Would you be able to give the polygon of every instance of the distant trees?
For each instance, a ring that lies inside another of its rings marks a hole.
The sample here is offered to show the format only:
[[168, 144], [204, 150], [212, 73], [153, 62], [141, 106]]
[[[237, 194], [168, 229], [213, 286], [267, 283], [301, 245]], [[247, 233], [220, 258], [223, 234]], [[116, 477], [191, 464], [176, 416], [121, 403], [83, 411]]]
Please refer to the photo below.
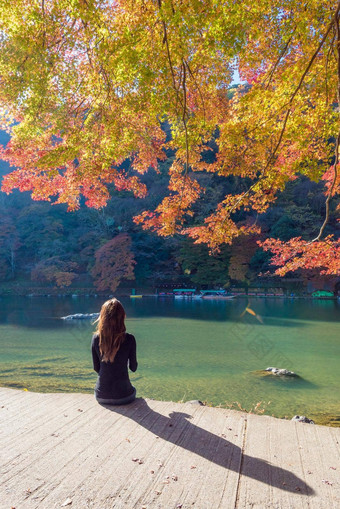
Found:
[[20, 242], [18, 232], [12, 218], [7, 216], [2, 216], [0, 219], [0, 280], [4, 280], [13, 278], [15, 274], [17, 252], [20, 246]]
[[[193, 240], [181, 235], [166, 238], [144, 231], [133, 223], [133, 216], [149, 206], [167, 189], [166, 163], [164, 161], [164, 174], [149, 173], [145, 176], [150, 192], [144, 200], [136, 200], [127, 192], [123, 193], [113, 192], [106, 208], [102, 210], [89, 209], [82, 204], [79, 211], [67, 212], [65, 205], [50, 206], [50, 204], [33, 202], [27, 193], [0, 194], [0, 281], [34, 279], [38, 284], [51, 286], [76, 284], [88, 288], [92, 286], [94, 276], [91, 272], [96, 263], [95, 253], [103, 246], [119, 235], [128, 235], [132, 241], [128, 251], [133, 252], [133, 272], [138, 286], [156, 286], [180, 281], [189, 285], [223, 286], [229, 282], [251, 284], [260, 273], [272, 273], [275, 269], [270, 264], [271, 254], [258, 247], [255, 252], [246, 244], [255, 239], [242, 237], [232, 246], [222, 246], [220, 253], [209, 254], [208, 246], [194, 244]], [[294, 227], [294, 234], [309, 237], [315, 234], [324, 212], [323, 186], [310, 181], [306, 176], [290, 183], [279, 196], [275, 205], [264, 214], [252, 218], [258, 223], [265, 234], [278, 240], [289, 241], [289, 228]], [[198, 175], [207, 190], [204, 196], [204, 207], [195, 209], [195, 220], [202, 220], [200, 214], [214, 208], [221, 195], [231, 189], [235, 192], [243, 183], [235, 178], [223, 179], [217, 176], [202, 173]], [[336, 234], [338, 228], [335, 208], [332, 204], [328, 225], [325, 230], [326, 235]], [[299, 269], [294, 277], [302, 278], [307, 284], [314, 285], [316, 268], [309, 271]], [[245, 214], [238, 212], [238, 222], [245, 220]], [[309, 205], [305, 204], [305, 196], [309, 196]]]
[[197, 245], [190, 239], [183, 239], [180, 248], [175, 256], [184, 274], [196, 285], [213, 285], [224, 286], [228, 281], [228, 276], [230, 253], [230, 246], [224, 246], [219, 253], [209, 254], [209, 248], [205, 245]]
[[65, 287], [70, 286], [73, 281], [77, 276], [76, 271], [78, 267], [77, 263], [69, 261], [64, 261], [57, 257], [51, 257], [40, 262], [32, 269], [31, 276], [32, 281], [47, 282], [54, 284], [59, 287]]
[[95, 263], [91, 272], [94, 279], [94, 283], [97, 289], [102, 291], [107, 290], [115, 291], [122, 280], [126, 279], [130, 280], [134, 279], [134, 268], [135, 262], [133, 254], [131, 250], [131, 239], [129, 235], [124, 233], [118, 235], [103, 245], [95, 252]]
[[257, 246], [256, 239], [252, 236], [239, 236], [233, 243], [231, 247], [231, 253], [229, 271], [229, 275], [230, 279], [234, 282], [240, 282], [248, 284], [250, 281], [249, 266], [253, 256], [257, 250]]

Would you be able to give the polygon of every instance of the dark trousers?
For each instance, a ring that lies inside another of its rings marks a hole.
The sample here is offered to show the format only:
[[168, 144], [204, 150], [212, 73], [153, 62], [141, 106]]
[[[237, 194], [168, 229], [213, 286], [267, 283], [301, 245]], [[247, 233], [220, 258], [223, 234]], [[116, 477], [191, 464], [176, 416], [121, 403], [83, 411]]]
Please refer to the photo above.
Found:
[[108, 399], [98, 398], [95, 394], [96, 399], [99, 404], [106, 405], [121, 405], [128, 404], [134, 401], [136, 396], [136, 390], [137, 389], [133, 388], [134, 390], [132, 394], [126, 397], [118, 399]]

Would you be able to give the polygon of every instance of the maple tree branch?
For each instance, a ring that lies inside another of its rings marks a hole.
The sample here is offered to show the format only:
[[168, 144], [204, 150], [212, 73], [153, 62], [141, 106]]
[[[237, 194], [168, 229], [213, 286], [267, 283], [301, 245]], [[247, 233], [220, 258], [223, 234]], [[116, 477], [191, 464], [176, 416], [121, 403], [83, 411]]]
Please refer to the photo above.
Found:
[[[184, 175], [186, 179], [189, 166], [189, 153], [188, 134], [186, 117], [187, 109], [187, 102], [186, 79], [186, 75], [185, 62], [183, 58], [182, 64], [182, 68], [183, 74], [182, 78], [183, 96], [183, 109], [182, 120], [184, 128], [185, 134], [186, 155], [186, 159]], [[184, 188], [183, 186], [181, 190], [180, 197], [179, 208], [181, 208], [183, 198]]]
[[268, 159], [266, 164], [259, 177], [257, 181], [252, 184], [248, 189], [248, 190], [243, 193], [237, 201], [231, 208], [222, 222], [221, 225], [223, 225], [227, 219], [234, 211], [238, 206], [245, 198], [265, 177], [266, 170], [267, 170], [275, 156], [281, 144], [283, 137], [287, 124], [289, 116], [291, 112], [291, 108], [289, 108], [286, 113], [281, 131], [280, 132], [279, 138], [273, 151]]
[[76, 118], [78, 115], [78, 111], [79, 109], [82, 105], [87, 99], [85, 96], [81, 101], [72, 111], [72, 112], [75, 116]]
[[[186, 158], [184, 175], [186, 176], [188, 171], [189, 165], [189, 153], [188, 132], [186, 114], [187, 116], [187, 100], [186, 77], [186, 66], [184, 58], [182, 60], [180, 82], [182, 83], [183, 97], [183, 101], [180, 99], [179, 86], [177, 87], [176, 83], [175, 74], [172, 62], [170, 51], [167, 31], [167, 27], [165, 22], [162, 18], [163, 34], [163, 42], [166, 46], [168, 60], [172, 77], [173, 87], [176, 93], [176, 102], [175, 109], [177, 109], [177, 102], [179, 102], [182, 108], [182, 121], [184, 128], [185, 138], [185, 142]], [[161, 11], [162, 4], [162, 0], [158, 0], [159, 11]], [[184, 189], [182, 189], [180, 200], [180, 205], [182, 201]]]
[[[330, 187], [328, 193], [325, 203], [326, 212], [324, 221], [320, 228], [318, 235], [311, 242], [319, 241], [329, 220], [329, 205], [332, 195], [333, 190], [335, 186], [337, 178], [337, 168], [339, 161], [340, 135], [340, 130], [336, 138], [335, 149], [334, 174], [332, 182]], [[336, 41], [336, 45], [337, 73], [337, 78], [338, 80], [337, 87], [338, 110], [340, 106], [340, 33], [339, 18], [340, 2], [338, 3], [337, 14], [335, 19]]]
[[[169, 64], [171, 75], [172, 77], [173, 87], [176, 93], [176, 102], [175, 109], [177, 109], [177, 102], [181, 102], [180, 103], [183, 108], [183, 105], [181, 101], [179, 91], [179, 87], [177, 87], [174, 69], [171, 56], [167, 31], [167, 27], [165, 21], [162, 19], [161, 21], [163, 29], [163, 42], [166, 46], [167, 53], [167, 57]], [[161, 12], [162, 4], [162, 0], [158, 0], [159, 11], [160, 10]]]
[[303, 83], [306, 76], [311, 68], [313, 64], [328, 36], [330, 32], [333, 27], [339, 12], [340, 6], [340, 1], [338, 4], [335, 14], [326, 31], [317, 48], [310, 59], [307, 66], [300, 79], [299, 82], [294, 91], [291, 95], [289, 101], [284, 104], [267, 119], [257, 124], [254, 128], [249, 130], [248, 133], [249, 134], [257, 130], [263, 126], [267, 122], [273, 118], [277, 117], [277, 116], [282, 110], [288, 106], [291, 107], [292, 103], [300, 89]]
[[25, 64], [28, 59], [29, 59], [29, 55], [26, 55], [26, 56], [22, 62], [18, 65], [17, 70], [17, 71], [21, 69]]
[[336, 141], [335, 147], [335, 151], [334, 175], [325, 203], [325, 207], [326, 209], [324, 222], [320, 228], [318, 235], [308, 244], [310, 244], [316, 241], [319, 241], [329, 220], [329, 203], [332, 196], [332, 194], [337, 178], [337, 167], [339, 160], [340, 135], [339, 131]]
[[[275, 157], [276, 154], [281, 145], [291, 111], [293, 102], [303, 83], [305, 78], [313, 64], [335, 23], [338, 33], [339, 31], [339, 19], [338, 19], [340, 7], [340, 2], [339, 0], [335, 14], [317, 48], [310, 59], [300, 79], [298, 84], [287, 103], [281, 107], [279, 111], [288, 106], [278, 140], [273, 151], [270, 155], [259, 179], [249, 187], [247, 191], [241, 195], [241, 196], [228, 212], [221, 224], [223, 225], [227, 219], [244, 199], [265, 176], [267, 170]], [[315, 240], [319, 240], [328, 221], [329, 215], [329, 204], [330, 194], [326, 201], [326, 218], [324, 223], [322, 226], [322, 231]], [[340, 59], [339, 55], [340, 35], [337, 45], [338, 69], [338, 77], [340, 81]], [[336, 177], [336, 167], [335, 169], [335, 176], [331, 187], [334, 188]], [[338, 102], [340, 105], [340, 89], [339, 87], [338, 92], [339, 97]], [[340, 139], [340, 132], [339, 134], [339, 141]], [[258, 128], [258, 125], [254, 130]]]
[[201, 99], [203, 109], [203, 113], [204, 123], [205, 124], [206, 117], [206, 113], [205, 104], [204, 98], [200, 88], [192, 71], [187, 60], [184, 60], [190, 75], [191, 76], [198, 91]]
[[330, 55], [332, 51], [334, 43], [335, 37], [335, 35], [334, 35], [331, 42], [330, 46], [327, 53], [325, 67], [325, 93], [326, 97], [325, 98], [325, 103], [327, 107], [328, 105], [328, 92], [329, 94], [328, 85], [328, 76], [327, 78], [328, 71], [328, 67]]
[[303, 83], [305, 78], [312, 66], [323, 45], [327, 38], [330, 31], [335, 24], [339, 25], [338, 15], [340, 7], [340, 2], [339, 0], [337, 9], [335, 13], [333, 21], [329, 25], [327, 30], [319, 44], [317, 48], [310, 59], [308, 64], [303, 73], [298, 84], [290, 98], [288, 103], [284, 106], [289, 106], [286, 112], [283, 123], [282, 128], [280, 132], [279, 138], [273, 151], [271, 154], [263, 171], [263, 176], [266, 171], [274, 158], [282, 142], [283, 137], [286, 129], [288, 120], [292, 110], [292, 104]]
[[189, 166], [189, 152], [188, 135], [187, 122], [186, 118], [187, 108], [187, 100], [186, 79], [186, 69], [185, 64], [183, 59], [183, 79], [182, 83], [183, 89], [183, 111], [182, 120], [184, 128], [185, 134], [186, 156], [186, 160], [185, 175], [187, 174]]
[[268, 77], [268, 82], [265, 88], [268, 89], [269, 86], [272, 80], [276, 70], [281, 60], [285, 54], [292, 40], [296, 27], [295, 27], [291, 36], [284, 47], [274, 65], [272, 68]]
[[291, 96], [289, 102], [284, 106], [291, 105], [302, 85], [306, 76], [311, 68], [323, 45], [328, 37], [329, 33], [334, 25], [334, 23], [336, 23], [339, 11], [340, 6], [340, 2], [339, 1], [338, 5], [334, 18], [330, 24], [329, 25], [323, 37], [314, 53], [310, 59], [308, 64], [303, 73], [297, 86], [295, 90]]
[[263, 176], [273, 160], [282, 142], [283, 137], [286, 129], [288, 120], [291, 112], [291, 106], [286, 112], [283, 123], [280, 133], [279, 138], [274, 149], [271, 154], [264, 169], [263, 170]]
[[[41, 3], [41, 7], [44, 20], [44, 24], [45, 25], [45, 4], [45, 0], [42, 0]], [[46, 26], [45, 26], [44, 27], [43, 34], [43, 49], [45, 49], [46, 43]]]
[[[326, 213], [325, 211], [325, 218], [320, 228], [318, 235], [312, 240], [306, 244], [308, 246], [315, 242], [320, 241], [324, 231], [329, 219], [329, 205], [333, 190], [335, 186], [337, 178], [337, 166], [339, 162], [340, 134], [339, 130], [336, 140], [335, 147], [334, 176], [325, 202]], [[334, 23], [336, 31], [336, 50], [337, 68], [337, 72], [338, 84], [337, 88], [338, 108], [340, 104], [340, 30], [339, 21], [340, 1], [338, 4], [333, 23]], [[285, 265], [289, 262], [297, 255], [297, 251], [294, 251], [290, 257], [285, 261]], [[334, 39], [333, 37], [332, 43], [333, 45]], [[327, 57], [327, 63], [328, 61], [328, 55]]]

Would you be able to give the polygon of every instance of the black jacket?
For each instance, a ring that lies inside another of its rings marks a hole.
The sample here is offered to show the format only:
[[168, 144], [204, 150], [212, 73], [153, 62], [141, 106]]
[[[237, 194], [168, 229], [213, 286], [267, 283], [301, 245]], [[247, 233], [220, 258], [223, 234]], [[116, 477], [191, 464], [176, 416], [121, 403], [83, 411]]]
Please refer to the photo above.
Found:
[[136, 342], [133, 335], [125, 333], [125, 339], [121, 344], [113, 362], [102, 362], [99, 348], [99, 335], [95, 334], [92, 339], [92, 354], [94, 370], [98, 373], [98, 377], [95, 388], [96, 397], [104, 399], [120, 399], [128, 396], [132, 394], [134, 389], [130, 382], [128, 372], [128, 366], [131, 371], [135, 372], [138, 365], [136, 355]]

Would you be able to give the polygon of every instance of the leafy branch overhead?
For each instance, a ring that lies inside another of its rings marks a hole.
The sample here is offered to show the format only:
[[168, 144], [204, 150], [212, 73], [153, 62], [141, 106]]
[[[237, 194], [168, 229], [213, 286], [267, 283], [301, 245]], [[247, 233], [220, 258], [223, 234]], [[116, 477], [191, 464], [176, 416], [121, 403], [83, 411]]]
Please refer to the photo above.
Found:
[[[312, 180], [325, 182], [325, 218], [323, 224], [315, 225], [315, 235], [308, 239], [297, 238], [280, 245], [271, 238], [262, 246], [273, 251], [280, 274], [303, 267], [313, 257], [312, 265], [332, 274], [340, 273], [339, 242], [326, 231], [329, 215], [339, 189], [339, 144], [340, 64], [339, 3], [313, 0], [307, 4], [289, 0], [261, 0], [251, 3], [210, 0], [161, 0], [146, 2], [142, 0], [92, 0], [66, 1], [3, 0], [0, 9], [0, 109], [2, 124], [11, 134], [11, 140], [0, 156], [18, 169], [4, 178], [2, 188], [7, 193], [15, 188], [31, 191], [33, 198], [68, 204], [71, 211], [79, 207], [80, 195], [85, 196], [87, 206], [99, 208], [105, 206], [109, 197], [108, 185], [114, 185], [117, 190], [129, 190], [137, 197], [144, 197], [147, 191], [139, 176], [152, 169], [159, 172], [159, 163], [171, 152], [174, 156], [169, 172], [169, 193], [154, 210], [142, 212], [135, 221], [163, 236], [181, 232], [214, 250], [242, 234], [260, 233], [254, 217], [265, 212], [288, 182], [306, 174]], [[204, 191], [199, 178], [203, 170], [224, 177], [235, 176], [242, 182], [239, 194], [227, 194], [201, 223], [193, 213]], [[236, 67], [244, 84], [236, 88], [234, 94], [227, 93]], [[214, 141], [214, 156], [208, 160], [202, 156]], [[165, 121], [170, 128], [170, 137], [161, 126]], [[129, 171], [121, 163], [130, 159]]]

